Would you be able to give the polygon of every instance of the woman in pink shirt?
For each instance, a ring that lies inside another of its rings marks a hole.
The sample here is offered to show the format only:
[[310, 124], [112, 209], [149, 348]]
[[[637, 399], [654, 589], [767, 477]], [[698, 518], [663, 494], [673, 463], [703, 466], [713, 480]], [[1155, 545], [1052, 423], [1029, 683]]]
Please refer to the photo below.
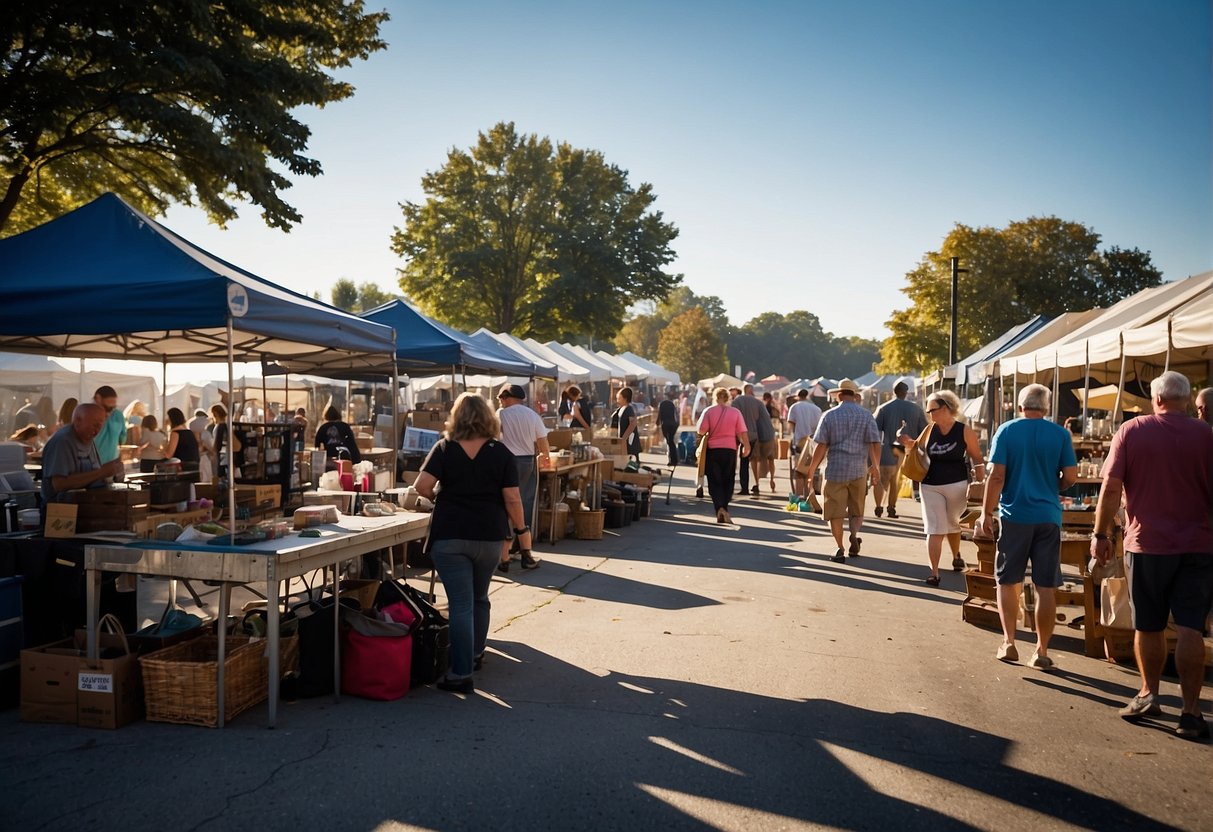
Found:
[[716, 513], [716, 522], [722, 524], [731, 524], [728, 508], [733, 492], [736, 470], [738, 445], [742, 447], [743, 456], [749, 456], [749, 442], [744, 418], [740, 411], [730, 405], [730, 398], [727, 389], [718, 386], [713, 392], [715, 404], [705, 409], [698, 422], [698, 434], [708, 436], [705, 465], [705, 473], [709, 491]]

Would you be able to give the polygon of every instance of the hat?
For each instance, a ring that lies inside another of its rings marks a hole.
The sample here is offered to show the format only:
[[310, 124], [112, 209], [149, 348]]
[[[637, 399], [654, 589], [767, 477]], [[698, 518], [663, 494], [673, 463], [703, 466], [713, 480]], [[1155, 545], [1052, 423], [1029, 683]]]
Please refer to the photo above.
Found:
[[527, 399], [526, 392], [522, 386], [515, 384], [505, 384], [498, 393], [498, 398], [507, 397], [523, 401]]
[[838, 393], [846, 392], [858, 395], [860, 391], [856, 382], [848, 378], [845, 378], [838, 382], [838, 387], [832, 388], [828, 392], [829, 395], [840, 394]]

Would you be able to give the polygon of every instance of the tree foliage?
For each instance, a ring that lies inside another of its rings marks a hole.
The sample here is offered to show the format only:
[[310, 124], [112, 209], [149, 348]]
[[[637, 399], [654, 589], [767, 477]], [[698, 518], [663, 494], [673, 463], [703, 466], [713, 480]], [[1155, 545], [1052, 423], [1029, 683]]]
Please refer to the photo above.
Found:
[[425, 202], [401, 204], [405, 222], [392, 236], [391, 248], [407, 260], [399, 281], [405, 293], [427, 313], [462, 330], [482, 327], [541, 339], [610, 338], [620, 329], [627, 308], [639, 300], [663, 298], [681, 279], [662, 270], [675, 258], [670, 245], [678, 231], [652, 208], [656, 198], [649, 183], [632, 188], [625, 171], [606, 162], [601, 153], [518, 133], [512, 123], [500, 123], [480, 136], [471, 150], [451, 149], [444, 167], [422, 178]]
[[661, 331], [657, 353], [657, 361], [663, 366], [678, 373], [684, 380], [692, 381], [727, 371], [727, 362], [723, 344], [716, 331], [715, 327], [703, 309], [697, 306], [678, 315]]
[[371, 310], [392, 300], [392, 295], [384, 291], [375, 283], [367, 281], [357, 285], [351, 280], [347, 278], [341, 278], [335, 282], [331, 290], [331, 304], [335, 306], [357, 314]]
[[894, 311], [887, 325], [893, 335], [883, 343], [879, 370], [886, 372], [928, 372], [947, 363], [950, 331], [950, 257], [957, 257], [966, 273], [960, 274], [958, 296], [958, 353], [963, 357], [1014, 326], [1041, 314], [1051, 317], [1067, 312], [1107, 306], [1146, 287], [1160, 284], [1162, 275], [1151, 263], [1149, 253], [1112, 247], [1100, 252], [1100, 236], [1084, 225], [1050, 216], [1009, 223], [1006, 228], [955, 226], [938, 251], [927, 252], [917, 266], [906, 275], [907, 284], [902, 290], [911, 300], [910, 308]]
[[114, 191], [150, 214], [161, 214], [172, 203], [200, 204], [220, 225], [237, 215], [233, 202], [247, 200], [261, 207], [266, 224], [287, 230], [302, 217], [279, 193], [291, 185], [288, 175], [320, 175], [321, 163], [304, 155], [311, 130], [290, 113], [303, 105], [319, 106], [350, 97], [354, 89], [329, 74], [386, 46], [378, 34], [387, 13], [365, 13], [362, 0], [280, 0], [274, 4], [185, 0], [169, 4], [132, 0], [41, 0], [7, 5], [0, 19], [0, 39], [5, 47], [0, 66], [0, 231], [13, 234], [59, 215], [104, 192]]
[[717, 336], [723, 342], [727, 340], [732, 331], [722, 300], [716, 296], [699, 296], [683, 284], [671, 290], [667, 296], [659, 302], [640, 305], [643, 310], [631, 316], [616, 335], [614, 341], [617, 352], [631, 351], [644, 358], [657, 355], [660, 332], [675, 318], [696, 307], [702, 309], [707, 316]]
[[838, 337], [824, 330], [817, 316], [807, 311], [799, 310], [784, 314], [772, 312], [763, 313], [733, 331], [728, 343], [728, 354], [733, 364], [740, 364], [744, 372], [754, 371], [761, 377], [774, 372], [790, 378], [811, 378], [824, 375], [833, 378], [858, 376], [869, 372], [880, 354], [880, 342], [854, 337]]

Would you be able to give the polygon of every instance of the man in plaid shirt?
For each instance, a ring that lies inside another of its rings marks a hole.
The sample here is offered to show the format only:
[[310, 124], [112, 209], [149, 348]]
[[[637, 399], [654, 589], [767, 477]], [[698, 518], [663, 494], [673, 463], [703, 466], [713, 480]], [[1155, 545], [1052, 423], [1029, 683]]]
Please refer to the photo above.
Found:
[[827, 460], [823, 489], [824, 503], [823, 517], [829, 524], [838, 549], [832, 559], [836, 563], [845, 562], [843, 543], [843, 519], [849, 517], [850, 545], [846, 553], [852, 557], [859, 556], [862, 540], [858, 535], [862, 525], [868, 480], [878, 484], [881, 434], [873, 416], [859, 404], [859, 388], [853, 380], [844, 379], [829, 394], [838, 398], [839, 405], [823, 415], [813, 438], [816, 444], [807, 475], [811, 492], [814, 474], [823, 460]]

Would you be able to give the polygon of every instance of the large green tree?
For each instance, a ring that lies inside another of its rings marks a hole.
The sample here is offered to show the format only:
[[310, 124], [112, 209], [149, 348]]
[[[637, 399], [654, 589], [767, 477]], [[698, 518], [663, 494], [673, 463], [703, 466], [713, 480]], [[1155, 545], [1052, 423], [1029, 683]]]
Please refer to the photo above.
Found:
[[722, 301], [718, 296], [700, 296], [683, 284], [672, 289], [665, 298], [657, 302], [639, 304], [635, 314], [628, 318], [613, 340], [618, 352], [631, 351], [643, 357], [656, 356], [660, 333], [674, 318], [696, 307], [701, 308], [707, 316], [717, 337], [723, 342], [727, 342], [733, 331]]
[[425, 202], [401, 204], [405, 223], [392, 235], [391, 248], [407, 260], [399, 284], [425, 312], [462, 330], [484, 327], [540, 339], [610, 338], [620, 329], [628, 306], [642, 300], [663, 298], [681, 279], [663, 270], [675, 257], [670, 245], [678, 231], [652, 208], [656, 198], [650, 185], [630, 186], [626, 171], [607, 163], [601, 153], [518, 133], [512, 123], [500, 123], [480, 135], [472, 149], [452, 149], [443, 168], [422, 177]]
[[347, 278], [341, 278], [335, 282], [331, 290], [331, 305], [356, 313], [366, 312], [392, 300], [392, 295], [384, 291], [375, 283], [367, 281], [357, 285], [351, 280]]
[[275, 3], [123, 0], [41, 0], [6, 4], [0, 19], [0, 177], [0, 233], [15, 233], [57, 216], [106, 191], [114, 191], [151, 214], [160, 214], [172, 203], [200, 204], [220, 225], [236, 216], [235, 202], [248, 200], [261, 207], [266, 224], [287, 230], [302, 217], [281, 196], [293, 175], [320, 175], [321, 163], [305, 155], [310, 130], [291, 113], [302, 105], [320, 106], [349, 97], [354, 89], [329, 74], [386, 46], [378, 34], [387, 13], [366, 13], [362, 0], [279, 0]]
[[902, 290], [912, 302], [910, 308], [894, 311], [887, 325], [892, 334], [883, 344], [879, 369], [886, 372], [928, 372], [947, 363], [950, 327], [950, 258], [957, 256], [966, 272], [960, 275], [958, 297], [958, 354], [966, 355], [1014, 326], [1040, 314], [1051, 316], [1108, 305], [1141, 289], [1160, 284], [1163, 275], [1151, 262], [1149, 253], [1112, 247], [1100, 252], [1100, 236], [1084, 224], [1043, 216], [1010, 223], [1006, 228], [955, 226], [938, 251], [927, 252], [917, 266], [906, 275], [907, 284]]
[[678, 373], [685, 380], [690, 382], [726, 371], [727, 363], [724, 346], [708, 316], [702, 308], [696, 306], [674, 318], [663, 330], [660, 336], [656, 360], [663, 366]]

